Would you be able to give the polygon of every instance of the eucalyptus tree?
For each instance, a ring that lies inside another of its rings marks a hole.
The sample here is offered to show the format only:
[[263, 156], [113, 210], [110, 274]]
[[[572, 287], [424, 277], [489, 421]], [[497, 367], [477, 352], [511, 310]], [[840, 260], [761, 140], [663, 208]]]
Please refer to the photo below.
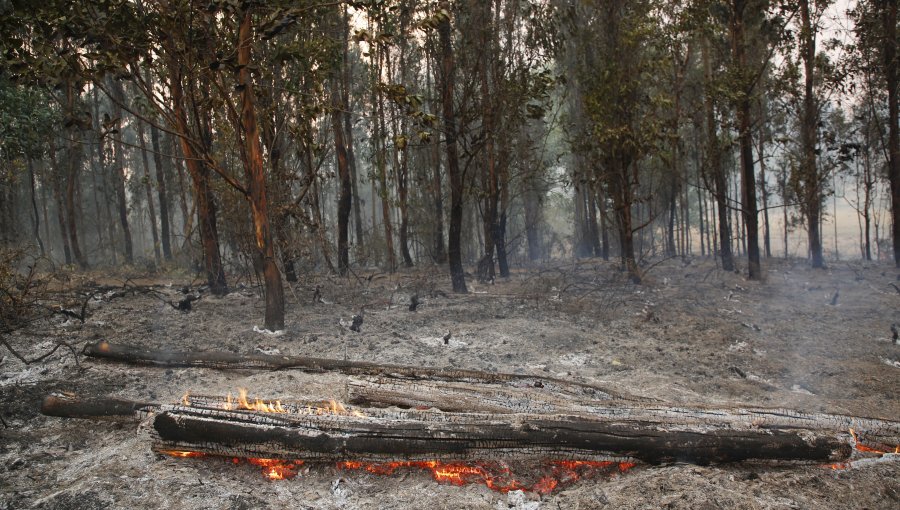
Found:
[[894, 0], [861, 0], [850, 13], [855, 25], [856, 43], [852, 49], [851, 58], [854, 62], [852, 69], [860, 78], [869, 98], [874, 100], [875, 96], [883, 94], [886, 105], [886, 116], [881, 123], [887, 125], [887, 140], [882, 140], [882, 145], [887, 161], [887, 176], [890, 190], [893, 246], [894, 262], [900, 268], [900, 121], [898, 117], [900, 97], [900, 55], [898, 51], [897, 29], [898, 19], [898, 3]]
[[467, 293], [464, 270], [462, 263], [461, 240], [463, 212], [463, 178], [459, 165], [457, 134], [456, 109], [454, 103], [454, 96], [456, 76], [456, 66], [452, 42], [450, 4], [449, 0], [441, 0], [438, 5], [438, 9], [432, 16], [436, 22], [439, 39], [441, 70], [441, 99], [443, 119], [443, 128], [446, 146], [447, 169], [450, 185], [450, 196], [451, 200], [449, 222], [449, 233], [447, 253], [453, 290], [458, 293]]
[[657, 151], [665, 135], [662, 109], [668, 102], [667, 92], [660, 87], [659, 76], [665, 50], [661, 43], [656, 5], [650, 0], [635, 1], [611, 1], [591, 8], [577, 21], [587, 25], [591, 40], [583, 47], [587, 52], [581, 78], [584, 84], [584, 108], [591, 127], [592, 143], [597, 155], [596, 178], [604, 183], [611, 199], [619, 240], [621, 263], [633, 281], [640, 282], [641, 274], [635, 251], [634, 235], [643, 225], [636, 225], [633, 216], [633, 205], [647, 198], [638, 194], [642, 160]]

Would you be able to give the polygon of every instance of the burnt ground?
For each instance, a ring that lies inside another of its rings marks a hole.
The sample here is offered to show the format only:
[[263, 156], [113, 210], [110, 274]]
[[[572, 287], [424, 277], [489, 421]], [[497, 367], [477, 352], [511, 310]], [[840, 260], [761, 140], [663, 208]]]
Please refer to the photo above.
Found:
[[[800, 262], [770, 262], [766, 283], [750, 282], [740, 275], [720, 272], [711, 261], [669, 260], [651, 269], [644, 286], [628, 286], [611, 265], [596, 263], [517, 271], [509, 281], [472, 286], [469, 296], [452, 295], [442, 268], [350, 281], [318, 277], [288, 291], [287, 331], [277, 337], [253, 331], [262, 319], [262, 302], [253, 288], [238, 289], [224, 298], [204, 296], [189, 313], [179, 312], [147, 294], [89, 303], [91, 314], [84, 324], [57, 316], [14, 333], [7, 341], [31, 359], [48, 351], [60, 339], [79, 347], [98, 340], [177, 350], [263, 351], [395, 363], [558, 375], [676, 403], [745, 404], [900, 419], [900, 346], [891, 343], [890, 324], [900, 319], [900, 271], [885, 265], [836, 262], [828, 271], [813, 271]], [[145, 368], [79, 358], [62, 348], [44, 361], [27, 367], [4, 350], [0, 370], [0, 508], [72, 509], [149, 507], [174, 509], [329, 508], [482, 508], [486, 509], [687, 508], [900, 508], [900, 462], [887, 462], [834, 471], [818, 465], [754, 465], [638, 467], [624, 474], [582, 481], [548, 495], [495, 492], [481, 485], [440, 485], [423, 472], [407, 471], [390, 476], [336, 470], [333, 466], [313, 466], [293, 480], [266, 482], [256, 466], [229, 464], [220, 459], [174, 459], [153, 454], [135, 425], [50, 418], [38, 414], [39, 401], [53, 390], [175, 403], [186, 390], [221, 395], [248, 386], [252, 394], [275, 398], [342, 398], [344, 376], [331, 374]], [[161, 292], [175, 297], [188, 277], [159, 276], [150, 281]], [[339, 324], [365, 307], [361, 333], [350, 332]], [[414, 292], [420, 299], [419, 311], [409, 312], [407, 303]], [[313, 287], [319, 284], [323, 302], [313, 303]], [[453, 336], [447, 345], [440, 339], [450, 330]]]

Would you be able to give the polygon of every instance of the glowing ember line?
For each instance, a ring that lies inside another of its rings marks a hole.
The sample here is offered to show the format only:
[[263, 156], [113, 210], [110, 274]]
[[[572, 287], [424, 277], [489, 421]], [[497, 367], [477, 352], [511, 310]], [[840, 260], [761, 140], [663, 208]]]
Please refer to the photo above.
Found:
[[460, 486], [472, 483], [480, 483], [491, 489], [502, 493], [517, 490], [546, 494], [561, 486], [568, 485], [584, 478], [590, 478], [599, 473], [608, 474], [617, 471], [623, 473], [634, 467], [635, 463], [627, 462], [599, 461], [555, 461], [547, 464], [551, 472], [533, 483], [527, 483], [516, 479], [509, 468], [500, 464], [445, 463], [437, 461], [405, 461], [381, 463], [372, 463], [356, 461], [344, 461], [337, 464], [337, 469], [354, 470], [364, 470], [370, 473], [381, 475], [391, 475], [401, 468], [416, 468], [429, 471], [433, 479], [439, 482]]
[[174, 457], [179, 458], [199, 458], [207, 456], [205, 453], [192, 451], [165, 450], [163, 449], [160, 453]]

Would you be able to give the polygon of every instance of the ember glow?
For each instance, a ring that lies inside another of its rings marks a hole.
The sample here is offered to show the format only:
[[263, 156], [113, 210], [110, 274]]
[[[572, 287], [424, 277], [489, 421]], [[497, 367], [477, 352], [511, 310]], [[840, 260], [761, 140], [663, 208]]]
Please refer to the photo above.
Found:
[[849, 431], [853, 439], [854, 443], [854, 447], [859, 451], [872, 453], [880, 455], [884, 455], [889, 453], [900, 453], [900, 445], [895, 446], [893, 452], [888, 449], [884, 450], [876, 448], [863, 444], [859, 439], [856, 432], [853, 428], [849, 428]]
[[[849, 432], [853, 440], [853, 447], [858, 451], [874, 454], [880, 457], [891, 453], [896, 454], [900, 453], [900, 445], [894, 446], [892, 452], [890, 446], [886, 449], [882, 449], [867, 445], [861, 442], [856, 432], [853, 428], [848, 428]], [[822, 465], [825, 468], [829, 468], [832, 470], [843, 470], [852, 467], [856, 461], [853, 460], [849, 461]]]
[[275, 459], [250, 458], [246, 460], [250, 464], [262, 467], [263, 475], [270, 480], [282, 480], [294, 478], [297, 474], [299, 469], [305, 462], [300, 460], [292, 461], [287, 461]]
[[[244, 459], [247, 463], [262, 468], [262, 472], [263, 476], [270, 480], [282, 480], [294, 478], [298, 473], [299, 468], [305, 463], [301, 460], [288, 461], [288, 460], [264, 458], [248, 458]], [[199, 458], [210, 457], [205, 453], [193, 451], [167, 450], [161, 450], [159, 453], [177, 458]], [[235, 464], [240, 464], [243, 460], [239, 458], [230, 458], [229, 462]]]
[[[427, 471], [436, 482], [460, 486], [476, 483], [502, 493], [518, 490], [540, 494], [548, 494], [557, 489], [568, 486], [580, 480], [612, 475], [626, 472], [635, 466], [633, 462], [561, 460], [544, 463], [537, 477], [532, 476], [530, 480], [519, 479], [509, 466], [495, 462], [476, 463], [472, 462], [451, 463], [438, 461], [417, 461], [377, 462], [343, 461], [336, 464], [338, 470], [361, 470], [378, 475], [390, 476], [403, 469], [417, 469]], [[237, 464], [244, 462], [261, 468], [262, 475], [269, 480], [285, 480], [295, 478], [305, 461], [264, 458], [251, 458], [243, 459], [235, 457], [226, 459], [228, 463]], [[176, 458], [201, 458], [213, 456], [200, 452], [163, 449], [160, 453]]]
[[204, 457], [207, 455], [201, 452], [189, 451], [168, 450], [164, 450], [159, 452], [173, 457], [180, 458], [197, 458]]
[[439, 482], [460, 486], [472, 483], [480, 483], [493, 490], [503, 493], [518, 490], [543, 494], [547, 494], [559, 487], [570, 485], [581, 479], [588, 479], [604, 474], [623, 473], [634, 467], [635, 463], [627, 462], [601, 461], [555, 461], [546, 464], [543, 475], [535, 481], [518, 480], [509, 467], [498, 463], [448, 463], [437, 461], [406, 461], [379, 463], [352, 461], [344, 461], [337, 464], [338, 469], [349, 470], [364, 470], [370, 473], [381, 475], [392, 475], [399, 469], [422, 469], [430, 472], [433, 479]]

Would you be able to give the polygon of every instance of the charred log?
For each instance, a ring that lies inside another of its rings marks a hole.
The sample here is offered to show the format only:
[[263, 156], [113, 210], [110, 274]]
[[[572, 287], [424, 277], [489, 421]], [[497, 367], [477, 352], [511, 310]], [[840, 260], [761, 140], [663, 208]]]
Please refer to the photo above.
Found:
[[591, 460], [634, 459], [649, 463], [688, 462], [702, 464], [755, 460], [834, 462], [847, 459], [852, 451], [849, 444], [830, 434], [788, 430], [731, 430], [726, 428], [690, 427], [664, 423], [648, 423], [624, 419], [609, 421], [562, 415], [502, 415], [408, 411], [372, 410], [364, 416], [309, 413], [293, 414], [259, 413], [176, 405], [164, 406], [148, 420], [145, 427], [153, 439], [153, 448], [158, 451], [195, 451], [224, 456], [282, 458], [323, 461], [354, 460], [378, 462], [405, 460], [544, 460], [549, 458]]
[[696, 427], [726, 428], [732, 430], [802, 430], [820, 432], [846, 433], [851, 429], [855, 430], [859, 439], [887, 451], [893, 451], [900, 442], [900, 422], [879, 419], [822, 413], [809, 413], [781, 408], [740, 407], [718, 408], [698, 405], [674, 406], [661, 402], [625, 400], [594, 401], [571, 399], [559, 399], [557, 395], [542, 393], [533, 389], [476, 385], [460, 382], [413, 381], [374, 377], [351, 377], [347, 386], [349, 402], [360, 405], [393, 406], [417, 409], [433, 407], [446, 412], [474, 412], [508, 414], [562, 414], [614, 422], [620, 420], [639, 423]]
[[91, 357], [143, 365], [166, 367], [201, 367], [223, 369], [281, 370], [294, 369], [310, 372], [338, 372], [350, 375], [367, 375], [420, 380], [437, 380], [500, 384], [524, 388], [539, 388], [547, 392], [556, 393], [558, 398], [582, 398], [594, 400], [628, 399], [609, 390], [585, 384], [548, 377], [503, 373], [495, 373], [453, 368], [419, 367], [311, 357], [295, 357], [259, 354], [237, 354], [225, 352], [181, 352], [150, 350], [100, 341], [85, 347], [84, 354]]
[[43, 401], [41, 407], [41, 413], [48, 416], [71, 418], [114, 418], [127, 420], [131, 419], [138, 420], [142, 413], [159, 407], [159, 404], [147, 403], [109, 397], [98, 399], [83, 399], [73, 395], [49, 395]]

